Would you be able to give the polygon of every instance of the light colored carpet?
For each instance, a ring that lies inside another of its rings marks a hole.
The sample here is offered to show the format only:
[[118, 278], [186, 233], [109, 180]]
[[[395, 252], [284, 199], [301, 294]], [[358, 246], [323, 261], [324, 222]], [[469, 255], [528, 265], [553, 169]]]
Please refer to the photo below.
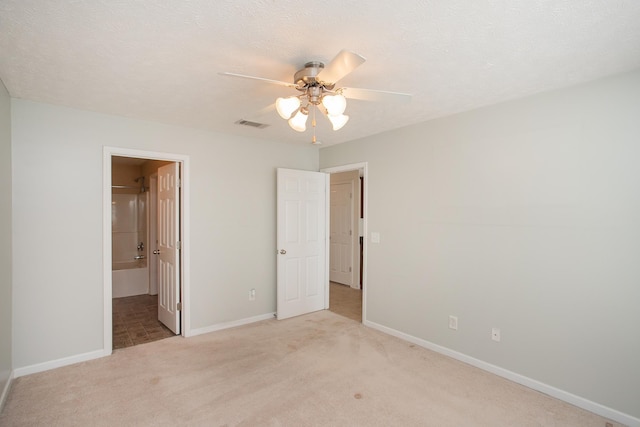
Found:
[[368, 328], [359, 323], [327, 311], [281, 321], [271, 320], [185, 339], [176, 337], [115, 351], [112, 356], [19, 378], [14, 383], [0, 419], [2, 426], [158, 426], [181, 425], [210, 426], [591, 426], [605, 427], [605, 419], [478, 369]]

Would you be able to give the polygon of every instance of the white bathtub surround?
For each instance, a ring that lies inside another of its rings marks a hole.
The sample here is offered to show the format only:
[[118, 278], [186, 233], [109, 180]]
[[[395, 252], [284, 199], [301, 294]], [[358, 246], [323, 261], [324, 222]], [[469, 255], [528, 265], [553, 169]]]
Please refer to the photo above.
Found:
[[118, 298], [138, 295], [147, 294], [149, 290], [149, 275], [147, 263], [142, 260], [125, 263], [114, 263], [112, 273], [112, 298]]
[[113, 287], [112, 296], [115, 298], [145, 294], [149, 292], [149, 277], [147, 259], [147, 228], [146, 211], [148, 192], [139, 194], [112, 194], [112, 279]]
[[[134, 261], [137, 256], [146, 256], [147, 247], [146, 206], [147, 193], [139, 194], [112, 194], [112, 259], [114, 264], [118, 263]], [[141, 242], [144, 246], [143, 251], [137, 248]]]

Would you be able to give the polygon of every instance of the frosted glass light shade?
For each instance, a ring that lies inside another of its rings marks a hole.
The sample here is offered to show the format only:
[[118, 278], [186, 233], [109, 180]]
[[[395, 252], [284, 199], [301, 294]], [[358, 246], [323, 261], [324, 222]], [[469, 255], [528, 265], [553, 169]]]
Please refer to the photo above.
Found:
[[338, 116], [343, 114], [346, 108], [346, 98], [340, 94], [335, 95], [325, 95], [322, 100], [322, 105], [326, 108], [329, 115]]
[[298, 110], [298, 112], [292, 118], [288, 120], [288, 122], [291, 128], [299, 132], [304, 132], [306, 129], [306, 123], [308, 116], [308, 114], [304, 114], [302, 111]]
[[276, 103], [276, 109], [278, 113], [282, 118], [286, 120], [290, 119], [292, 115], [300, 106], [300, 101], [297, 97], [293, 97], [281, 98], [277, 98]]
[[341, 114], [339, 115], [327, 115], [328, 119], [329, 119], [333, 126], [333, 130], [336, 131], [340, 129], [348, 122], [349, 118], [349, 116]]

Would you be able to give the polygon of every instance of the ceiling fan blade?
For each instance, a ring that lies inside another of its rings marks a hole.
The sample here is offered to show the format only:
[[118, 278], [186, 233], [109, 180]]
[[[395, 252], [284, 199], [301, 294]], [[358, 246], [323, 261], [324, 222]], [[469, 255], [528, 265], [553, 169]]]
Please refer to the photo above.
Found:
[[351, 72], [356, 68], [366, 61], [366, 59], [360, 55], [346, 50], [341, 50], [318, 75], [319, 79], [327, 83], [335, 83]]
[[295, 88], [296, 86], [295, 84], [291, 83], [264, 78], [246, 75], [234, 73], [226, 72], [217, 73], [224, 76], [236, 77], [255, 80], [262, 81], [268, 83], [275, 84], [288, 87]]
[[253, 113], [252, 116], [259, 117], [264, 116], [271, 113], [276, 111], [275, 103], [271, 103], [265, 107]]
[[413, 96], [410, 94], [395, 92], [368, 89], [354, 88], [341, 88], [343, 94], [346, 98], [369, 101], [384, 101], [406, 103], [410, 101]]

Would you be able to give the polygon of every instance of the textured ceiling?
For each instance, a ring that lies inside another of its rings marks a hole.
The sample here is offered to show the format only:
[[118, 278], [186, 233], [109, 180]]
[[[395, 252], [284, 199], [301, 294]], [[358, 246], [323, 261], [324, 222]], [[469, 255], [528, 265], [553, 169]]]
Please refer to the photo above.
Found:
[[[390, 104], [350, 100], [346, 112], [351, 120], [341, 131], [333, 132], [323, 117], [318, 118], [317, 138], [327, 146], [434, 118], [640, 68], [640, 0], [400, 0], [374, 3], [350, 0], [303, 2], [291, 0], [92, 0], [0, 0], [0, 75], [12, 97], [149, 120], [308, 145], [312, 134], [294, 132], [269, 106], [277, 97], [297, 93], [294, 89], [217, 74], [225, 71], [287, 81], [309, 60], [328, 61], [343, 48], [362, 54], [368, 60], [344, 79], [338, 85], [410, 93], [414, 95], [409, 104]], [[263, 130], [234, 124], [239, 118], [270, 124]]]

